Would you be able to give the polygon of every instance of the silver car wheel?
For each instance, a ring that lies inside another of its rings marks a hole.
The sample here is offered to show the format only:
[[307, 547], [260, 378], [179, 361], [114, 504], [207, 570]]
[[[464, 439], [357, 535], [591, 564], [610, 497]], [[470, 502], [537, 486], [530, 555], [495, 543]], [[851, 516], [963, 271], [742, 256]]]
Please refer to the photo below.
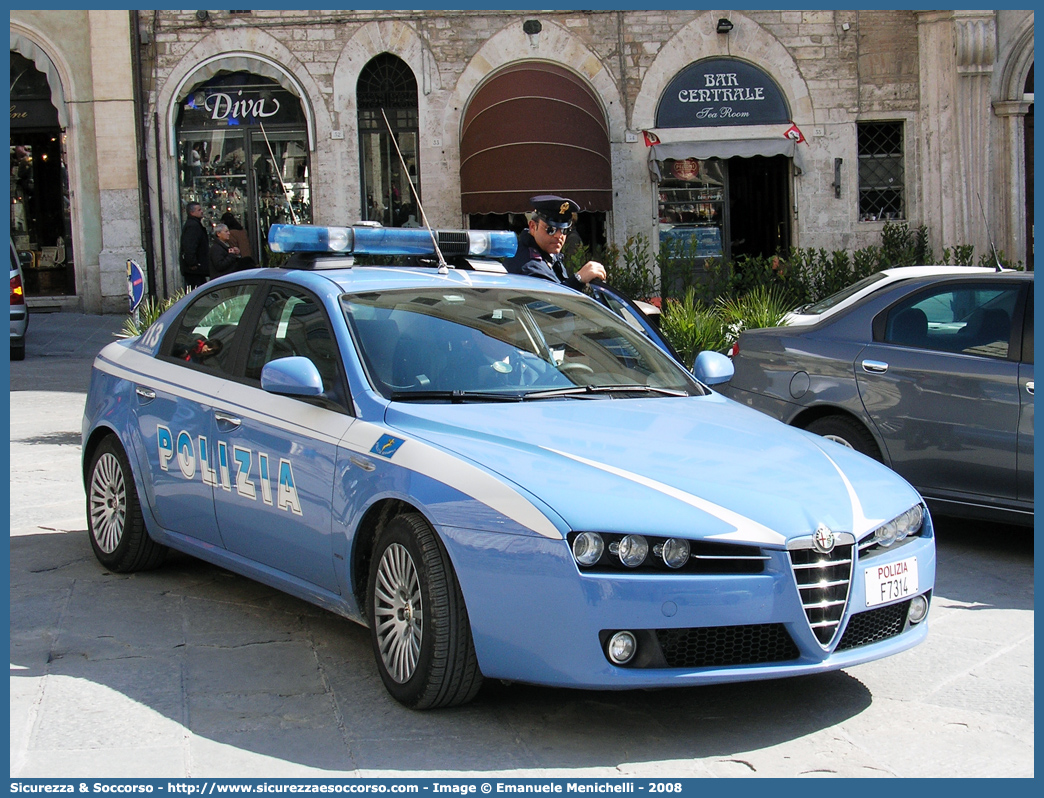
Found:
[[117, 458], [112, 453], [105, 453], [96, 463], [92, 476], [90, 488], [90, 509], [93, 534], [100, 549], [107, 554], [113, 553], [122, 539], [126, 522], [127, 506], [126, 486], [123, 471]]
[[413, 676], [419, 660], [423, 633], [423, 606], [420, 583], [414, 561], [405, 547], [394, 542], [384, 552], [377, 569], [374, 593], [374, 611], [380, 654], [387, 671], [397, 683], [403, 684]]

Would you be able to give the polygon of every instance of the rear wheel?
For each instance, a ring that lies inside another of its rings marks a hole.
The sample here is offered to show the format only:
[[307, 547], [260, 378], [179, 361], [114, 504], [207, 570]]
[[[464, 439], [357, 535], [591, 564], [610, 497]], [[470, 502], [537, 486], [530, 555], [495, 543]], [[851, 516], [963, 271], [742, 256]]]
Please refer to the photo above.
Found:
[[150, 538], [145, 526], [130, 467], [123, 449], [114, 436], [109, 436], [100, 443], [92, 458], [87, 481], [87, 516], [91, 545], [98, 560], [109, 570], [122, 573], [151, 569], [161, 565], [168, 549]]
[[881, 462], [882, 457], [876, 442], [870, 432], [860, 423], [844, 416], [836, 415], [830, 415], [815, 420], [806, 427], [807, 431], [811, 432], [850, 448]]
[[391, 695], [402, 704], [415, 709], [426, 709], [459, 705], [472, 700], [482, 684], [464, 600], [447, 554], [430, 525], [419, 514], [404, 514], [393, 519], [381, 533], [376, 544], [369, 573], [367, 610], [373, 648], [381, 678]]
[[10, 361], [22, 361], [25, 357], [25, 342], [23, 340], [19, 342], [12, 341], [10, 347]]

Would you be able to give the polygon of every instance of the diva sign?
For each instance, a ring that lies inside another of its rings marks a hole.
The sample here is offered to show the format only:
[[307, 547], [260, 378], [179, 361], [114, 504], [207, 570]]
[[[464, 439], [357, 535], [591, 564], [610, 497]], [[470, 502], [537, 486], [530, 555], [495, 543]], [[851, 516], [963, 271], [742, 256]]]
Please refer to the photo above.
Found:
[[695, 62], [677, 74], [667, 87], [657, 108], [656, 127], [666, 128], [789, 123], [790, 113], [786, 99], [773, 79], [761, 69], [738, 59], [719, 58]]

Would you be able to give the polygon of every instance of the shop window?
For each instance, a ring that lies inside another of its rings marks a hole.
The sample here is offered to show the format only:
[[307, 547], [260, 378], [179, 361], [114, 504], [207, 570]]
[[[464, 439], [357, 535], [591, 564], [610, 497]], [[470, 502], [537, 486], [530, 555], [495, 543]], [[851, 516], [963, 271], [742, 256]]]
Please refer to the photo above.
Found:
[[722, 161], [718, 159], [699, 160], [695, 158], [673, 160], [669, 159], [663, 162], [663, 177], [658, 187], [659, 235], [661, 243], [668, 243], [673, 247], [675, 258], [726, 258], [725, 245], [727, 238], [724, 232], [726, 193], [726, 182]]
[[178, 123], [178, 160], [181, 183], [181, 213], [189, 202], [199, 202], [204, 208], [204, 225], [208, 230], [230, 213], [245, 230], [251, 248], [242, 252], [264, 266], [277, 262], [267, 246], [268, 229], [275, 223], [311, 224], [310, 162], [304, 113], [300, 99], [268, 78], [245, 72], [223, 73], [190, 91], [181, 105]]
[[905, 195], [904, 127], [902, 122], [857, 122], [860, 221], [897, 220], [906, 218]]
[[[417, 106], [417, 82], [408, 64], [392, 54], [382, 53], [371, 60], [362, 70], [357, 85], [363, 206], [361, 210], [363, 220], [376, 221], [386, 226], [409, 227], [420, 226], [421, 215], [417, 209], [410, 181], [420, 195], [418, 147], [419, 120]], [[395, 143], [402, 154], [402, 162], [396, 150]], [[406, 168], [405, 173], [401, 165], [404, 160]]]

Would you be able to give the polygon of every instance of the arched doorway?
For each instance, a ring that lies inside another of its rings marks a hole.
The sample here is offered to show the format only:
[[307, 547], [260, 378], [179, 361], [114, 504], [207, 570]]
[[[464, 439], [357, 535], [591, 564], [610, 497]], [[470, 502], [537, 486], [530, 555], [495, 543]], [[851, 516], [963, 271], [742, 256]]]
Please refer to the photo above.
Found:
[[11, 64], [10, 182], [11, 236], [23, 265], [26, 296], [72, 295], [76, 293], [74, 259], [72, 245], [71, 201], [66, 158], [66, 140], [53, 99], [48, 77], [31, 60], [12, 50], [10, 54]]
[[369, 61], [361, 71], [357, 84], [357, 95], [362, 185], [362, 218], [389, 226], [418, 226], [421, 218], [410, 185], [410, 181], [421, 198], [418, 137], [419, 129], [417, 81], [410, 67], [401, 59], [391, 53], [381, 53]]
[[310, 223], [312, 219], [309, 148], [306, 120], [299, 98], [270, 78], [243, 71], [223, 72], [190, 90], [181, 104], [176, 122], [177, 157], [182, 215], [188, 202], [201, 202], [206, 222], [213, 225], [230, 212], [246, 229], [252, 245], [252, 256], [262, 266], [272, 262], [266, 239], [272, 223]]
[[460, 141], [462, 209], [473, 229], [519, 229], [525, 225], [523, 214], [531, 209], [530, 196], [551, 193], [574, 199], [582, 208], [576, 226], [582, 242], [591, 250], [604, 246], [606, 239], [606, 213], [612, 210], [612, 175], [608, 124], [602, 105], [586, 82], [563, 66], [542, 62], [525, 62], [508, 66], [491, 75], [476, 91], [463, 115]]
[[[791, 121], [792, 115], [785, 93], [768, 73], [751, 63], [733, 57], [717, 57], [691, 63], [673, 77], [662, 92], [655, 115], [657, 129], [693, 129], [692, 140], [675, 140], [668, 144], [653, 143], [649, 152], [649, 165], [657, 184], [659, 233], [660, 242], [669, 241], [676, 247], [679, 258], [731, 260], [741, 256], [763, 257], [789, 251], [791, 244], [791, 171], [801, 134]], [[780, 136], [761, 139], [730, 135], [736, 127], [780, 125]]]

